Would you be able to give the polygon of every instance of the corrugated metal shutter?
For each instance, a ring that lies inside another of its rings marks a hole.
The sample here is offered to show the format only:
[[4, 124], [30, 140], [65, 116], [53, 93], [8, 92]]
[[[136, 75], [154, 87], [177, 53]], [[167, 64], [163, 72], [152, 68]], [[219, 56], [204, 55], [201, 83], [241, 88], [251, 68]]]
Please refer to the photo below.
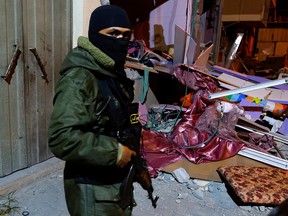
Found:
[[1, 16], [0, 23], [0, 73], [2, 77], [0, 81], [0, 119], [1, 123], [0, 130], [0, 177], [9, 174], [13, 171], [21, 168], [27, 166], [26, 141], [24, 115], [25, 117], [24, 109], [24, 82], [23, 59], [22, 22], [21, 1], [5, 0], [7, 1], [0, 1], [0, 12]]
[[[51, 111], [54, 86], [55, 82], [58, 78], [58, 73], [62, 60], [67, 53], [70, 47], [71, 35], [70, 28], [71, 6], [69, 0], [63, 0], [59, 1], [55, 0], [27, 0], [23, 2], [23, 22], [24, 44], [24, 50], [26, 51], [25, 60], [25, 97], [26, 119], [26, 123], [28, 154], [28, 166], [44, 160], [51, 156], [47, 144], [47, 127]], [[41, 70], [41, 64], [45, 70]], [[47, 75], [46, 80], [42, 79]]]
[[47, 128], [52, 107], [52, 102], [55, 83], [59, 77], [58, 73], [60, 68], [61, 63], [69, 50], [70, 50], [72, 37], [71, 32], [71, 8], [72, 0], [24, 0], [20, 1], [16, 0], [2, 0], [0, 3], [0, 22], [1, 26], [0, 31], [0, 73], [5, 79], [6, 71], [17, 47], [21, 50], [15, 71], [10, 83], [3, 79], [0, 82], [0, 106], [1, 110], [0, 115], [1, 120], [0, 131], [0, 177], [11, 173], [15, 171], [35, 164], [45, 160], [52, 156], [47, 145]]

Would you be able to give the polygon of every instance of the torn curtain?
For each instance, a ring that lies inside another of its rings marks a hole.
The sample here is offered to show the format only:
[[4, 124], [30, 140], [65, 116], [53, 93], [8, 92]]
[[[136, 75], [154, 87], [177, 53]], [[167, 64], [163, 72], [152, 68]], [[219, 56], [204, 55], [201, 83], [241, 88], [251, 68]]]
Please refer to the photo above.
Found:
[[179, 160], [183, 157], [196, 164], [214, 161], [224, 160], [237, 154], [240, 149], [244, 146], [245, 142], [240, 139], [234, 129], [238, 120], [239, 114], [236, 109], [226, 113], [220, 113], [217, 109], [218, 101], [209, 99], [209, 95], [217, 90], [219, 85], [217, 81], [214, 80], [210, 77], [194, 71], [189, 71], [184, 67], [177, 66], [173, 70], [173, 74], [183, 85], [187, 85], [193, 95], [191, 98], [191, 106], [185, 112], [170, 134], [165, 134], [155, 131], [143, 130], [144, 148], [144, 156], [147, 160], [151, 175], [153, 176], [157, 175], [157, 172], [166, 166]]

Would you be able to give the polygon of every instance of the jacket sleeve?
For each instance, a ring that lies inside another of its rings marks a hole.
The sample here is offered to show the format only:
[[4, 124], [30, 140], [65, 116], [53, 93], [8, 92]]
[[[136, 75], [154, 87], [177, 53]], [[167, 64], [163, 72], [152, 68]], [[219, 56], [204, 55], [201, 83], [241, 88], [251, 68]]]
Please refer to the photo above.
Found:
[[48, 129], [48, 140], [49, 148], [56, 157], [66, 161], [75, 161], [89, 165], [94, 165], [107, 166], [116, 164], [119, 146], [117, 141], [115, 138], [102, 135], [96, 135], [93, 131], [85, 130], [91, 123], [97, 104], [98, 88], [96, 79], [91, 72], [79, 69], [80, 70], [75, 70], [62, 77], [56, 88], [54, 99], [54, 104]]

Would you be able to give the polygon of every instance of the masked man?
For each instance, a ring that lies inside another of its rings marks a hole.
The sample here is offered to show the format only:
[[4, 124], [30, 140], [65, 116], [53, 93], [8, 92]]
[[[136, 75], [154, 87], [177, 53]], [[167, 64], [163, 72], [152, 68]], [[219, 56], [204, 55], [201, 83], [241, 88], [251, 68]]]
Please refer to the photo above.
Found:
[[131, 27], [127, 14], [122, 8], [111, 5], [104, 5], [95, 9], [91, 15], [89, 26], [89, 38], [79, 37], [77, 47], [69, 52], [62, 65], [60, 73], [61, 77], [56, 87], [52, 113], [48, 131], [49, 147], [55, 156], [65, 161], [64, 180], [65, 197], [68, 209], [72, 216], [104, 216], [131, 215], [133, 203], [131, 199], [131, 205], [123, 209], [118, 205], [121, 200], [120, 187], [129, 170], [131, 158], [135, 156], [136, 152], [123, 145], [116, 137], [117, 127], [125, 125], [129, 115], [128, 111], [133, 99], [133, 82], [126, 77], [124, 67], [128, 45], [131, 34]]

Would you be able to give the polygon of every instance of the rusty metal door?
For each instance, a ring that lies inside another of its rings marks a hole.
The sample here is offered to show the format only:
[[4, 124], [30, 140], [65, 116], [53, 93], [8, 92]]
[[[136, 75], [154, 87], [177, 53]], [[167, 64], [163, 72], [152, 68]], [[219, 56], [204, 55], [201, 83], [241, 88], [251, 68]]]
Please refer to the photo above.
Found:
[[72, 0], [0, 0], [0, 22], [1, 26], [0, 31], [0, 71], [2, 78], [0, 81], [0, 118], [1, 123], [0, 128], [0, 177], [43, 161], [51, 157], [52, 155], [48, 148], [47, 141], [47, 128], [52, 107], [52, 103], [55, 83], [59, 77], [58, 73], [62, 62], [68, 51], [70, 50], [72, 42], [71, 27], [71, 15]]
[[7, 1], [0, 0], [0, 12], [1, 16], [0, 23], [0, 73], [2, 78], [0, 80], [0, 122], [1, 120], [0, 129], [0, 177], [9, 174], [14, 170], [17, 170], [27, 166], [27, 156], [25, 127], [24, 116], [25, 116], [24, 97], [23, 47], [22, 34], [22, 22], [21, 1], [5, 0]]
[[23, 33], [24, 49], [26, 52], [24, 59], [25, 77], [24, 75], [25, 91], [25, 115], [26, 124], [28, 166], [44, 160], [52, 156], [47, 145], [47, 128], [51, 111], [53, 94], [55, 81], [57, 81], [60, 65], [70, 48], [71, 40], [70, 24], [71, 20], [71, 0], [23, 0]]

